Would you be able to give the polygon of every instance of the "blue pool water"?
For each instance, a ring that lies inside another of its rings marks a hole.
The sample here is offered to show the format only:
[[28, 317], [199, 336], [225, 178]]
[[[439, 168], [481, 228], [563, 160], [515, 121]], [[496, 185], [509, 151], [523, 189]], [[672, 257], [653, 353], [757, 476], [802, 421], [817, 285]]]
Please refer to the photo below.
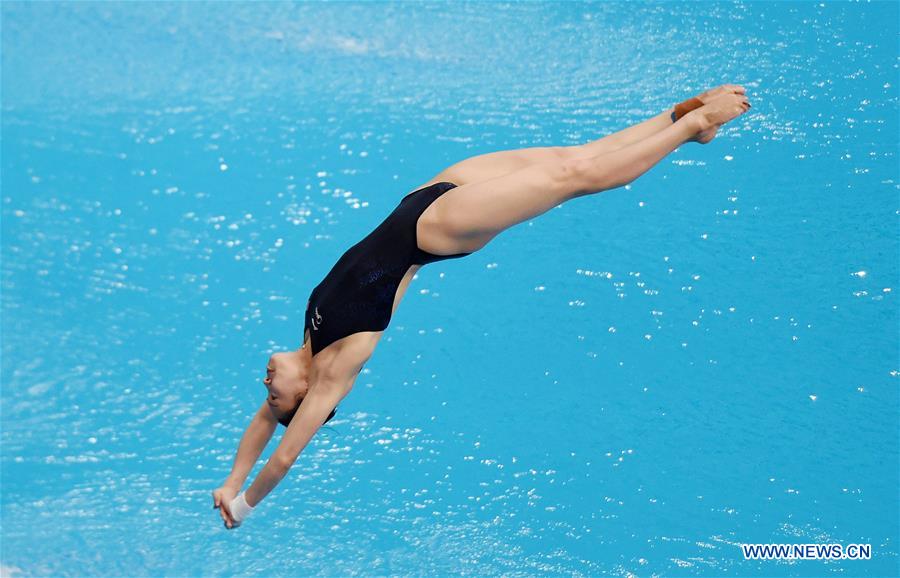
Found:
[[[898, 371], [898, 3], [335, 3], [2, 3], [2, 573], [11, 576], [714, 576], [894, 576], [898, 575]], [[516, 147], [581, 144], [642, 120], [723, 81], [744, 84], [754, 108], [708, 145], [686, 144], [629, 187], [572, 201], [502, 234], [475, 255], [422, 268], [354, 389], [281, 483], [239, 530], [225, 531], [209, 495], [227, 476], [239, 437], [266, 393], [260, 381], [269, 354], [299, 346], [306, 297], [343, 251], [370, 231], [410, 190], [466, 156]], [[871, 543], [870, 561], [745, 561], [739, 543]]]

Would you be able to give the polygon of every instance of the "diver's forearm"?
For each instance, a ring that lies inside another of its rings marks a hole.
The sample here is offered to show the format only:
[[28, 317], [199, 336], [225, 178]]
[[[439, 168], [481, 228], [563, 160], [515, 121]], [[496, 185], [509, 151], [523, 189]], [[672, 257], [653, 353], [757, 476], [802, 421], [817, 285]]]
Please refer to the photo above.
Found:
[[278, 447], [245, 493], [245, 498], [250, 506], [254, 507], [268, 495], [287, 473], [331, 412], [349, 391], [350, 387], [320, 383], [312, 386], [287, 428]]
[[253, 508], [268, 495], [280, 482], [286, 475], [290, 469], [290, 466], [276, 460], [273, 455], [268, 461], [261, 471], [257, 475], [253, 482], [246, 491], [244, 495], [247, 502]]
[[272, 423], [266, 422], [256, 415], [247, 428], [240, 442], [234, 461], [231, 472], [223, 485], [240, 490], [252, 469], [274, 432], [276, 426]]

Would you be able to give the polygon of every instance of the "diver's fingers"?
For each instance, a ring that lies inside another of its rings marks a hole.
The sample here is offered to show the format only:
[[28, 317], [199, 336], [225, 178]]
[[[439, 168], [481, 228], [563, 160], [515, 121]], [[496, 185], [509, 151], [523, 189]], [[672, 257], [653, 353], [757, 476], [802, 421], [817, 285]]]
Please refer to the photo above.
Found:
[[228, 506], [227, 501], [221, 503], [220, 513], [221, 511], [223, 518], [227, 524], [234, 525], [234, 520]]
[[226, 511], [224, 507], [220, 509], [220, 514], [222, 518], [224, 526], [228, 529], [232, 529], [235, 525], [234, 521], [231, 517]]

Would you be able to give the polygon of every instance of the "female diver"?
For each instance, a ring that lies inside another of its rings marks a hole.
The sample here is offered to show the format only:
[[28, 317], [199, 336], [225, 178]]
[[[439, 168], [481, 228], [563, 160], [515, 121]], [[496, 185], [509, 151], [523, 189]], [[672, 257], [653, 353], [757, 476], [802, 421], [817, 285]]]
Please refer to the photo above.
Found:
[[[710, 143], [720, 126], [750, 109], [743, 86], [727, 84], [707, 91], [633, 126], [584, 145], [540, 147], [483, 154], [457, 162], [405, 197], [383, 222], [358, 243], [349, 249], [312, 291], [306, 308], [303, 345], [297, 350], [274, 353], [269, 359], [264, 382], [269, 394], [241, 438], [231, 473], [223, 485], [212, 493], [226, 528], [235, 528], [282, 479], [319, 428], [334, 416], [336, 406], [348, 394], [360, 370], [370, 357], [415, 272], [425, 264], [472, 254], [509, 227], [533, 218], [570, 199], [623, 186], [636, 179], [685, 142]], [[239, 491], [279, 422], [287, 428], [278, 447], [245, 493]]]

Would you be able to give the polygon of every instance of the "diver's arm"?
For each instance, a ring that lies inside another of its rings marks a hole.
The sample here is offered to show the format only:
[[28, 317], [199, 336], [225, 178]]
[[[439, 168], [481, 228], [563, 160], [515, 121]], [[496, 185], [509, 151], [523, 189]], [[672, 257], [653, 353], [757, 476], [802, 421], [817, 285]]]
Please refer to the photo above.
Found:
[[265, 400], [242, 436], [234, 461], [231, 472], [222, 485], [227, 486], [239, 491], [265, 447], [271, 438], [277, 426], [277, 421], [274, 417]]
[[245, 498], [249, 507], [255, 507], [283, 478], [317, 431], [324, 423], [330, 413], [349, 392], [352, 387], [352, 381], [326, 381], [320, 380], [311, 387], [287, 428], [278, 447], [245, 493]]

